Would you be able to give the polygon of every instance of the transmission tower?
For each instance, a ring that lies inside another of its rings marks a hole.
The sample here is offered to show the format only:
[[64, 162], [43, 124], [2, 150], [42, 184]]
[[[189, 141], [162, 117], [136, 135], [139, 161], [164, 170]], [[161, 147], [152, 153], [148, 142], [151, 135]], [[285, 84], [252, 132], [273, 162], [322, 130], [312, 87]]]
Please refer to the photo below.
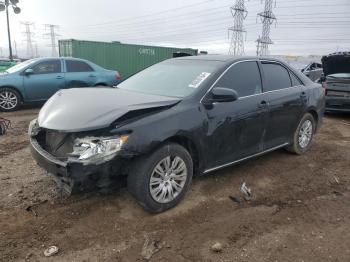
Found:
[[268, 55], [268, 46], [273, 43], [269, 36], [270, 32], [270, 28], [272, 24], [276, 21], [276, 18], [272, 11], [272, 5], [274, 0], [264, 0], [265, 4], [264, 11], [260, 13], [257, 14], [260, 18], [263, 25], [262, 31], [262, 35], [257, 39], [257, 56], [264, 56]]
[[238, 55], [244, 55], [244, 42], [243, 35], [246, 31], [244, 29], [243, 25], [243, 21], [246, 17], [248, 13], [245, 8], [244, 1], [245, 0], [236, 0], [235, 5], [231, 7], [230, 8], [234, 21], [234, 26], [229, 28], [229, 32], [232, 31], [231, 37], [231, 41], [229, 49], [229, 54]]
[[22, 22], [22, 23], [25, 27], [25, 31], [22, 33], [24, 34], [26, 38], [27, 50], [27, 57], [29, 58], [33, 58], [34, 56], [33, 42], [32, 38], [34, 35], [34, 34], [31, 30], [31, 28], [34, 24], [30, 22]]
[[52, 57], [56, 57], [58, 56], [57, 49], [57, 45], [56, 41], [57, 37], [58, 36], [60, 35], [55, 32], [58, 31], [59, 27], [58, 25], [48, 24], [45, 25], [45, 30], [46, 32], [49, 28], [49, 32], [43, 35], [50, 37], [51, 43], [49, 46], [51, 47], [51, 55]]

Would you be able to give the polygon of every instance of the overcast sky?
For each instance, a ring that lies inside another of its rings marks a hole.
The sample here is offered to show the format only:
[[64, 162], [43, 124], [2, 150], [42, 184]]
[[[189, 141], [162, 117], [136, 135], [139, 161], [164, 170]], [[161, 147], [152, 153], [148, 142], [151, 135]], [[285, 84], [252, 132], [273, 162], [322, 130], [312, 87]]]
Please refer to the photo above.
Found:
[[[118, 41], [132, 43], [196, 48], [214, 53], [227, 53], [229, 46], [228, 32], [227, 28], [233, 25], [233, 20], [229, 8], [236, 1], [232, 0], [179, 0], [175, 1], [161, 0], [138, 1], [132, 0], [100, 0], [96, 1], [76, 0], [20, 0], [21, 14], [15, 15], [11, 10], [10, 14], [12, 38], [17, 44], [17, 48], [20, 55], [25, 56], [26, 52], [25, 36], [20, 32], [25, 30], [21, 23], [26, 21], [33, 22], [32, 30], [34, 34], [33, 39], [38, 46], [39, 54], [45, 56], [50, 54], [49, 40], [44, 37], [44, 24], [54, 24], [60, 26], [59, 34], [61, 39], [69, 38], [100, 41]], [[311, 54], [322, 55], [337, 51], [350, 51], [350, 0], [277, 0], [273, 10], [277, 18], [277, 24], [271, 27], [271, 38], [275, 43], [269, 47], [270, 54], [299, 55], [307, 55]], [[261, 22], [257, 17], [257, 13], [263, 11], [264, 5], [260, 0], [245, 1], [248, 15], [244, 22], [247, 32], [245, 46], [246, 55], [254, 55], [256, 51], [256, 41], [262, 30]], [[7, 55], [8, 50], [5, 12], [0, 12], [0, 55]]]

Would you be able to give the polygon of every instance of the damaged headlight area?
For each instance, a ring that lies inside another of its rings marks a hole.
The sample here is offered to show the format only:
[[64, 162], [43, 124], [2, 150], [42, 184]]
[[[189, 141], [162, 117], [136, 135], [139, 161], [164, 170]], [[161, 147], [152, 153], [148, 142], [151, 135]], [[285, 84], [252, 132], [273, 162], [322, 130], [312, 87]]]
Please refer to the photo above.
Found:
[[103, 138], [89, 137], [83, 138], [79, 138], [74, 141], [73, 152], [69, 154], [69, 158], [71, 161], [82, 162], [95, 162], [106, 161], [114, 157], [115, 154], [122, 149], [123, 145], [127, 142], [129, 136], [123, 134], [123, 136]]

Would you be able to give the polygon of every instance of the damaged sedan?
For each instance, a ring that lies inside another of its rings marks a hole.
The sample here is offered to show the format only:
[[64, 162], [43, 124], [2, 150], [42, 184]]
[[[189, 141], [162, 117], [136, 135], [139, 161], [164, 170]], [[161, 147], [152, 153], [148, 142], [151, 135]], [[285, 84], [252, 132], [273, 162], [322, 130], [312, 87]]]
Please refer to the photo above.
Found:
[[324, 87], [326, 91], [326, 111], [331, 112], [350, 112], [350, 52], [340, 52], [331, 54], [322, 58], [322, 62], [324, 66], [324, 76], [320, 81]]
[[128, 190], [147, 211], [155, 213], [164, 211], [178, 204], [189, 189], [193, 176], [205, 174], [280, 148], [285, 148], [297, 154], [302, 154], [309, 149], [313, 136], [321, 124], [324, 110], [324, 91], [321, 86], [279, 60], [250, 57], [238, 57], [214, 55], [170, 59], [154, 65], [136, 74], [118, 85], [116, 89], [100, 88], [61, 90], [48, 100], [41, 110], [37, 119], [31, 122], [29, 132], [32, 154], [38, 164], [50, 174], [63, 189], [70, 193], [86, 189], [92, 186], [104, 189], [119, 177], [126, 177]]

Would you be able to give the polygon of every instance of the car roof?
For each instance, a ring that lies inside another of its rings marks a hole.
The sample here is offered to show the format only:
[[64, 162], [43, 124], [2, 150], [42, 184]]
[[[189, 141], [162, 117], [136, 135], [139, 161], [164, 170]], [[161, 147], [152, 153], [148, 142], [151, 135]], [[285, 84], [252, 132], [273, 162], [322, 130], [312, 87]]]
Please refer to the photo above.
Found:
[[282, 62], [281, 60], [270, 57], [266, 57], [248, 56], [244, 56], [224, 55], [214, 55], [208, 54], [208, 55], [188, 56], [187, 56], [176, 58], [173, 59], [182, 60], [197, 60], [216, 61], [220, 61], [224, 62], [229, 63], [236, 61], [245, 60], [268, 60], [273, 61]]

